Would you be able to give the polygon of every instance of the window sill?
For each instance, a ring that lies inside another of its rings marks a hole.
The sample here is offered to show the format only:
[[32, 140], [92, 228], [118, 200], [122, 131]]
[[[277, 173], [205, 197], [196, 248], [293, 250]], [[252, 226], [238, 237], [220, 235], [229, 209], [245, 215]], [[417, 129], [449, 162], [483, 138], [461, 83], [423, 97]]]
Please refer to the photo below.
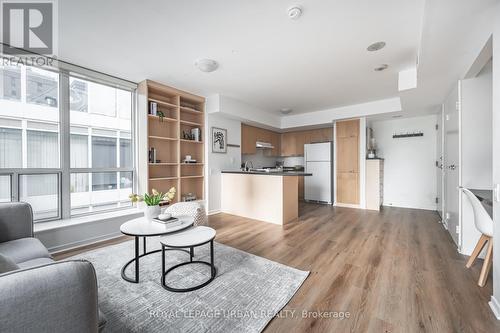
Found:
[[122, 217], [127, 217], [134, 218], [142, 216], [143, 214], [142, 210], [135, 208], [128, 208], [128, 209], [89, 215], [78, 217], [74, 217], [69, 219], [65, 219], [53, 221], [34, 224], [34, 233], [38, 233], [47, 231], [57, 229], [65, 228], [77, 225], [89, 223], [104, 222], [115, 218]]

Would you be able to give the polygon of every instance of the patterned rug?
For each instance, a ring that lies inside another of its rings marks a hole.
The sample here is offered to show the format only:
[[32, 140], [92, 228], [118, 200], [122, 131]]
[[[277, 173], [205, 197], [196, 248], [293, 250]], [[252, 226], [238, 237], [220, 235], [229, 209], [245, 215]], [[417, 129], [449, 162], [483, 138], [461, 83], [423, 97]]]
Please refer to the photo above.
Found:
[[[69, 258], [89, 260], [95, 266], [99, 288], [99, 304], [108, 321], [105, 332], [261, 332], [272, 318], [287, 304], [307, 277], [309, 272], [299, 270], [214, 242], [215, 264], [217, 271], [217, 276], [210, 284], [196, 291], [183, 293], [170, 292], [162, 288], [160, 283], [161, 269], [161, 252], [140, 258], [140, 283], [136, 284], [124, 281], [120, 274], [121, 268], [134, 254], [134, 244], [132, 240], [119, 244], [88, 252]], [[177, 288], [184, 288], [196, 285], [207, 280], [210, 273], [210, 267], [200, 264], [193, 264], [180, 267], [167, 275], [167, 285]], [[167, 251], [166, 256], [166, 269], [176, 264], [189, 261], [189, 254], [177, 251]], [[195, 248], [195, 260], [209, 261], [209, 244]], [[148, 238], [148, 251], [160, 248], [158, 238]], [[127, 271], [127, 276], [134, 277], [134, 264]], [[140, 248], [142, 254], [142, 242]]]

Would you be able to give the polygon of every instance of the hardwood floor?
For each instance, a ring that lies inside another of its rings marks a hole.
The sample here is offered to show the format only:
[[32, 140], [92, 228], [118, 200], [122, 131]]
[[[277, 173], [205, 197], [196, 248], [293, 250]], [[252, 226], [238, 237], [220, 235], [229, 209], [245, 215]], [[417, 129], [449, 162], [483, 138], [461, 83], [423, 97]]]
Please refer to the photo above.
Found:
[[[458, 253], [449, 235], [439, 223], [439, 218], [436, 212], [409, 209], [389, 208], [377, 212], [302, 203], [300, 221], [288, 224], [285, 228], [261, 222], [224, 214], [210, 216], [210, 223], [217, 231], [217, 241], [234, 247], [311, 273], [297, 293], [284, 309], [296, 310], [295, 318], [276, 318], [266, 327], [266, 332], [491, 332], [500, 331], [500, 324], [494, 317], [488, 305], [492, 291], [492, 280], [491, 275], [485, 288], [478, 288], [477, 283], [482, 262], [477, 262], [470, 271], [465, 268], [466, 258]], [[341, 320], [328, 318], [300, 318], [303, 310], [310, 311], [323, 311], [350, 312], [350, 318]]]
[[[302, 270], [310, 270], [310, 275], [284, 310], [295, 311], [294, 316], [276, 317], [270, 323], [264, 332], [500, 332], [500, 324], [494, 317], [488, 305], [489, 298], [492, 293], [492, 276], [484, 288], [477, 287], [482, 261], [478, 260], [470, 270], [465, 269], [466, 258], [458, 253], [449, 235], [438, 222], [439, 218], [435, 212], [400, 208], [386, 208], [379, 212], [310, 204], [300, 204], [300, 221], [289, 223], [284, 227], [225, 214], [209, 216], [209, 224], [217, 230], [216, 241]], [[302, 311], [339, 312], [348, 312], [350, 316], [344, 319], [302, 317]], [[65, 253], [57, 258], [73, 255], [81, 250]]]

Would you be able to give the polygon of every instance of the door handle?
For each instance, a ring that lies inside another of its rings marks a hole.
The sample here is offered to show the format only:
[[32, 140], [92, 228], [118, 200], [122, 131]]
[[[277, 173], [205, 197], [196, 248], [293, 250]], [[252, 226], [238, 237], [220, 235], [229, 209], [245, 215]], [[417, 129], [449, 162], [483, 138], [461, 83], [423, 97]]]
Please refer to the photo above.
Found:
[[449, 165], [447, 168], [451, 170], [455, 170], [456, 169], [456, 165], [452, 164], [453, 165]]

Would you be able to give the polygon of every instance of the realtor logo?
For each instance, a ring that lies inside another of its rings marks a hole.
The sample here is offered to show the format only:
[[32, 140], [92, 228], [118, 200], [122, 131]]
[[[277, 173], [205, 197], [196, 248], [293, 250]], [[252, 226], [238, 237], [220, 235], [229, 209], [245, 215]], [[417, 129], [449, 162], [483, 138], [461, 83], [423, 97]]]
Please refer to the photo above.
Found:
[[18, 55], [34, 53], [46, 55], [54, 55], [54, 20], [55, 18], [54, 1], [35, 1], [30, 2], [10, 1], [1, 1], [2, 15], [2, 32], [3, 50], [4, 54], [14, 55]]

